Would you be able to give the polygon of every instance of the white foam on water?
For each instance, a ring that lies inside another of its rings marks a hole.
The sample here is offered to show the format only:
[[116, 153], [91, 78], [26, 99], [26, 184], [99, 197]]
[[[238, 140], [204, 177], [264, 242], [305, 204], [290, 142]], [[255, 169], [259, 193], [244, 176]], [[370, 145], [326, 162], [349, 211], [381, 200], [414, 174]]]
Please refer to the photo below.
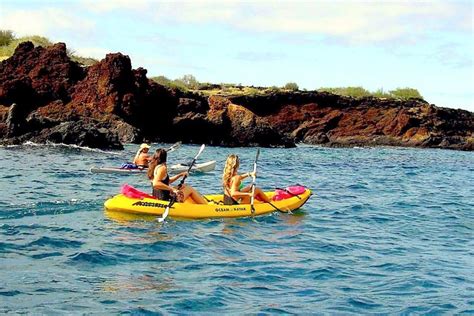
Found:
[[[63, 147], [77, 149], [94, 152], [104, 153], [112, 155], [122, 155], [122, 153], [118, 152], [108, 151], [96, 148], [92, 148], [84, 146], [81, 146], [73, 144], [55, 143], [51, 142], [41, 143], [37, 143], [29, 141], [25, 141], [22, 145], [26, 146], [35, 147]], [[10, 146], [21, 146], [19, 145], [7, 145]]]

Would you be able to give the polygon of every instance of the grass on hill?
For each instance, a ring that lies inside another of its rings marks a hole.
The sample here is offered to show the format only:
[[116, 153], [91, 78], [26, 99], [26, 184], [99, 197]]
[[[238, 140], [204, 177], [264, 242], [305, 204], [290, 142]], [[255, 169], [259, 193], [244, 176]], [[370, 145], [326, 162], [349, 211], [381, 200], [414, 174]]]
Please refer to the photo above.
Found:
[[[31, 41], [35, 47], [39, 46], [46, 47], [54, 45], [48, 38], [40, 36], [35, 35], [31, 36], [17, 37], [15, 35], [12, 31], [6, 30], [0, 30], [0, 61], [8, 58], [12, 56], [15, 50], [20, 43], [27, 41]], [[98, 62], [97, 60], [89, 57], [84, 57], [76, 55], [72, 50], [68, 49], [67, 51], [68, 55], [72, 60], [84, 65], [89, 66]]]
[[[266, 87], [243, 86], [240, 84], [232, 84], [224, 83], [218, 84], [204, 83], [200, 82], [192, 75], [185, 75], [184, 77], [172, 80], [164, 76], [152, 77], [151, 79], [162, 85], [172, 88], [178, 89], [184, 92], [190, 91], [205, 96], [219, 95], [224, 96], [238, 96], [247, 95], [251, 96], [260, 95], [267, 95], [271, 93], [300, 91], [296, 83], [290, 82], [281, 87], [272, 86]], [[367, 90], [362, 87], [338, 87], [334, 88], [320, 88], [315, 91], [320, 92], [327, 92], [342, 96], [358, 98], [366, 97], [370, 96], [380, 98], [407, 100], [412, 98], [423, 99], [418, 90], [411, 88], [398, 88], [393, 90], [387, 91], [380, 89], [373, 92]]]
[[370, 92], [362, 87], [339, 87], [335, 88], [321, 88], [316, 91], [323, 92], [328, 92], [339, 95], [353, 97], [358, 98], [371, 96], [380, 98], [395, 99], [407, 100], [413, 98], [420, 99], [424, 99], [421, 95], [418, 90], [411, 88], [398, 88], [393, 90], [387, 91], [382, 90], [384, 89], [379, 89], [374, 92]]

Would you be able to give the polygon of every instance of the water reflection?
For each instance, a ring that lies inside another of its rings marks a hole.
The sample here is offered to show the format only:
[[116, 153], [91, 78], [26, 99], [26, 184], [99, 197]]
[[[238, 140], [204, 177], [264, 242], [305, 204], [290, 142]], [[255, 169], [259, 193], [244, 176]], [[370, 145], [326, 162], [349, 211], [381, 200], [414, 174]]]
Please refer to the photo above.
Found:
[[105, 280], [99, 287], [100, 292], [105, 292], [122, 293], [127, 294], [131, 292], [141, 292], [145, 291], [164, 292], [176, 287], [171, 277], [163, 277], [159, 274], [150, 275], [148, 274], [142, 274], [144, 275], [135, 276], [131, 275], [130, 276], [118, 275], [115, 279], [111, 279]]
[[121, 212], [106, 210], [104, 210], [104, 213], [107, 218], [119, 224], [129, 226], [135, 222], [139, 221], [156, 222], [158, 223], [157, 218], [157, 216], [149, 215], [137, 214]]

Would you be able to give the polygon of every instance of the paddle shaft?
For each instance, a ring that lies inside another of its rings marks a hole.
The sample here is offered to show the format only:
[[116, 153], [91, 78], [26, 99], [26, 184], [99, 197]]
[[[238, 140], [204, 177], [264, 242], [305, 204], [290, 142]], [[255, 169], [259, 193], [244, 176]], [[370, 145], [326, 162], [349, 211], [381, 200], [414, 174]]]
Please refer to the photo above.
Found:
[[256, 179], [257, 162], [259, 157], [260, 151], [261, 150], [257, 149], [256, 157], [254, 163], [253, 173], [252, 178], [252, 186], [251, 205], [251, 212], [252, 214], [255, 213], [254, 203], [255, 197]]
[[205, 147], [205, 145], [203, 144], [200, 149], [197, 155], [195, 156], [190, 164], [186, 173], [183, 177], [178, 185], [178, 189], [180, 189], [184, 183], [184, 182], [191, 170], [200, 154], [201, 154]]
[[179, 142], [177, 142], [165, 150], [168, 152], [171, 152], [177, 149], [182, 143], [180, 140]]
[[[251, 205], [251, 213], [254, 214], [255, 212], [254, 202], [255, 200], [256, 178], [256, 176], [257, 164], [260, 152], [260, 149], [257, 149], [256, 157], [254, 162], [254, 166], [252, 178], [252, 186]], [[274, 208], [278, 211], [283, 213], [287, 213], [284, 211], [283, 211], [270, 202], [267, 202]]]
[[289, 213], [286, 211], [284, 211], [279, 208], [272, 203], [271, 202], [267, 202], [274, 208], [279, 212], [284, 213]]
[[[193, 159], [188, 169], [186, 174], [183, 177], [178, 185], [178, 189], [180, 189], [184, 183], [184, 182], [187, 177], [187, 176], [195, 163], [197, 159], [204, 149], [205, 145], [203, 144], [200, 148], [200, 149], [198, 153]], [[177, 195], [173, 195], [171, 199], [164, 212], [162, 217], [158, 219], [159, 222], [163, 222], [166, 218], [168, 215], [170, 207], [176, 202]]]

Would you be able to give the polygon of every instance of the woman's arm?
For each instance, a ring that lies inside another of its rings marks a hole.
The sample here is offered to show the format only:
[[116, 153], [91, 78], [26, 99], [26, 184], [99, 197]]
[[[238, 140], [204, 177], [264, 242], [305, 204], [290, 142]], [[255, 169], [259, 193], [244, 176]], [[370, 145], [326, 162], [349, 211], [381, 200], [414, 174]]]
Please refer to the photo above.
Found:
[[241, 175], [240, 176], [240, 180], [242, 180], [250, 176], [250, 173], [245, 173]]
[[251, 193], [245, 192], [240, 191], [239, 188], [241, 181], [242, 177], [243, 176], [237, 175], [233, 177], [231, 181], [230, 192], [231, 196], [236, 199], [243, 198], [241, 197], [251, 196]]
[[176, 181], [178, 179], [182, 177], [187, 174], [187, 172], [183, 172], [181, 173], [180, 173], [172, 177], [170, 177], [170, 183], [172, 183]]

